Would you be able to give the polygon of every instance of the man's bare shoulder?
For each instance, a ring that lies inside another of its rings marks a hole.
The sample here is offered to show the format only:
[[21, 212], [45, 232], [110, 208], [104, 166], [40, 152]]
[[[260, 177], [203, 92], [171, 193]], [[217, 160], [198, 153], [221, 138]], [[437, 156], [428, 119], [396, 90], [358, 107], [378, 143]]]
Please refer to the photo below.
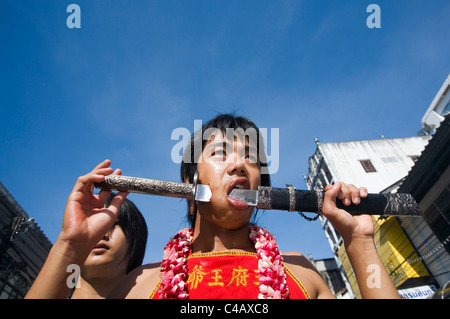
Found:
[[313, 299], [320, 297], [323, 298], [333, 298], [333, 296], [329, 290], [327, 286], [323, 280], [320, 274], [311, 262], [306, 256], [298, 252], [286, 252], [282, 253], [284, 265], [302, 282], [302, 283], [308, 291], [308, 292]]
[[160, 268], [160, 262], [156, 263], [150, 263], [139, 267], [130, 272], [113, 290], [109, 297], [109, 298], [114, 299], [144, 299], [148, 298], [159, 280]]
[[293, 251], [291, 252], [283, 252], [282, 255], [284, 263], [288, 265], [289, 266], [294, 266], [294, 268], [300, 267], [305, 269], [311, 270], [317, 273], [318, 273], [316, 269], [307, 257], [301, 253]]

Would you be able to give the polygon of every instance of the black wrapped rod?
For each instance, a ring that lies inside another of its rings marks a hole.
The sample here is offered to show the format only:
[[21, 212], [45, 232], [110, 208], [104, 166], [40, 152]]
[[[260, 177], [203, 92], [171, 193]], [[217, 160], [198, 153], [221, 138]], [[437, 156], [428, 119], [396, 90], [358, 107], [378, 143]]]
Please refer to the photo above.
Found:
[[[258, 208], [304, 212], [312, 212], [321, 213], [324, 197], [324, 192], [318, 191], [297, 190], [286, 188], [258, 187]], [[378, 194], [368, 194], [367, 198], [362, 198], [359, 205], [352, 204], [346, 207], [339, 199], [336, 203], [337, 207], [345, 210], [353, 215], [363, 214], [376, 215], [401, 216], [421, 216], [421, 211], [413, 197], [410, 194], [402, 193], [393, 194], [389, 193], [382, 193]]]

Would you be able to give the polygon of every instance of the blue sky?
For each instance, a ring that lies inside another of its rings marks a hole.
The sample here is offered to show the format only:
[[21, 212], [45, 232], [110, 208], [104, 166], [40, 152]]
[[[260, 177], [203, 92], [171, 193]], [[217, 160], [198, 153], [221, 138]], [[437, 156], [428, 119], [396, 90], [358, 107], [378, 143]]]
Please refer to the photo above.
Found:
[[[250, 1], [220, 0], [148, 1], [44, 1], [4, 0], [0, 3], [0, 34], [2, 41], [0, 76], [0, 181], [54, 243], [58, 235], [66, 200], [78, 176], [83, 175], [108, 157], [125, 175], [179, 181], [179, 165], [171, 161], [171, 150], [178, 141], [171, 140], [172, 131], [179, 127], [194, 130], [194, 120], [206, 121], [220, 113], [231, 112], [251, 118], [260, 128], [279, 128], [279, 171], [271, 176], [273, 186], [292, 184], [299, 188], [305, 188], [303, 176], [308, 173], [308, 159], [315, 151], [314, 135], [322, 142], [376, 139], [382, 132], [387, 138], [414, 136], [420, 129], [420, 120], [450, 71], [449, 1], [362, 1], [358, 0]], [[333, 256], [318, 222], [307, 222], [294, 213], [272, 211], [261, 214], [260, 223], [274, 233], [282, 251], [296, 250], [320, 259]], [[163, 246], [176, 231], [185, 226], [185, 202], [176, 199], [132, 194], [128, 197], [134, 201], [146, 218], [149, 229], [146, 262], [160, 260]], [[66, 7], [73, 2], [81, 7], [81, 29], [68, 29]], [[381, 10], [381, 29], [368, 29], [366, 6], [377, 3]]]

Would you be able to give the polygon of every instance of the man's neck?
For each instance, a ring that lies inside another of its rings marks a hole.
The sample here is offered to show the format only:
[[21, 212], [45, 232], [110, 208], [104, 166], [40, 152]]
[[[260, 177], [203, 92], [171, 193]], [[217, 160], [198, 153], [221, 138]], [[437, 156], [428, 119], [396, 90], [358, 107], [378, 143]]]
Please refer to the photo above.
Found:
[[254, 244], [251, 241], [249, 237], [249, 229], [250, 225], [248, 224], [238, 229], [233, 230], [229, 230], [209, 225], [204, 225], [200, 222], [198, 222], [194, 230], [193, 247], [192, 252], [205, 252], [231, 250], [241, 250], [255, 252]]

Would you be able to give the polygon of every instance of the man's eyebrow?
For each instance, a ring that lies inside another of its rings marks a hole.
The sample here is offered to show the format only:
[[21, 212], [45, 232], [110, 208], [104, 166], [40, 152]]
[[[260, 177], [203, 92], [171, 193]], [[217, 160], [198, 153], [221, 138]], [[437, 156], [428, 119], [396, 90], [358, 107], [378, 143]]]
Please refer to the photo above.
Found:
[[[213, 142], [209, 143], [205, 146], [205, 150], [206, 148], [210, 149], [212, 148], [214, 149], [217, 147], [222, 148], [226, 148], [227, 146], [231, 146], [231, 143], [228, 141], [221, 141], [217, 142]], [[246, 144], [245, 147], [245, 151], [257, 152], [257, 150], [258, 148], [252, 145]]]

